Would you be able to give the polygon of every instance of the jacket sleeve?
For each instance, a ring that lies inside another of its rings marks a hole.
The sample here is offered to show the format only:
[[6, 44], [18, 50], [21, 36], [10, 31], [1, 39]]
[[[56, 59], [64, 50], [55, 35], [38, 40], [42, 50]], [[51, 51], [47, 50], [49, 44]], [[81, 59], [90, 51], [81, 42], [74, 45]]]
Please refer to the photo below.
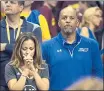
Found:
[[92, 56], [92, 64], [93, 70], [92, 71], [94, 76], [96, 76], [102, 78], [103, 76], [103, 66], [100, 53], [99, 46], [97, 42], [95, 41], [92, 43], [91, 44], [92, 54], [91, 52]]
[[51, 39], [50, 31], [49, 28], [46, 18], [42, 15], [40, 13], [39, 18], [40, 27], [42, 32], [42, 41], [48, 40]]
[[48, 58], [49, 54], [48, 56], [48, 50], [46, 42], [42, 43], [41, 50], [42, 48], [42, 55], [43, 61], [44, 59], [47, 64], [48, 62]]
[[7, 54], [12, 54], [14, 47], [15, 44], [9, 44], [7, 43], [5, 50], [5, 52], [9, 53]]

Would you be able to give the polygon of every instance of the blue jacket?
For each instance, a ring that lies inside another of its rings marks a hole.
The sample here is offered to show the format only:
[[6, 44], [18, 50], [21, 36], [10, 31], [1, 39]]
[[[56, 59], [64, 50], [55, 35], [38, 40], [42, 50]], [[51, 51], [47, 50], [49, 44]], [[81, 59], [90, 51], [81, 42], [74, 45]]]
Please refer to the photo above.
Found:
[[32, 11], [28, 18], [27, 17], [27, 21], [40, 25], [39, 22], [39, 18], [40, 12], [37, 10], [32, 10]]
[[77, 35], [76, 40], [73, 44], [69, 44], [65, 42], [65, 40], [62, 35], [63, 34], [59, 33], [58, 36], [55, 37], [50, 40], [43, 43], [42, 45], [42, 49], [43, 59], [47, 62], [49, 66], [50, 80], [50, 90], [63, 90], [69, 86], [73, 83], [81, 78], [85, 77], [86, 76], [95, 76], [102, 77], [103, 74], [102, 69], [102, 63], [100, 55], [100, 53], [98, 45], [96, 41], [88, 38], [83, 37], [78, 34]]
[[[0, 34], [0, 43], [7, 43], [7, 45], [5, 51], [1, 52], [0, 50], [0, 71], [1, 69], [0, 74], [0, 85], [4, 85], [2, 86], [6, 85], [4, 76], [4, 72], [5, 66], [9, 61], [11, 57], [13, 49], [15, 42], [15, 37], [14, 39], [16, 32], [17, 34], [17, 28], [14, 32], [13, 28], [10, 27], [9, 30], [10, 28], [10, 44], [9, 44], [7, 36], [6, 26], [5, 17], [4, 19], [0, 21], [0, 29], [1, 27]], [[21, 33], [24, 32], [33, 32], [34, 34], [41, 43], [42, 41], [42, 36], [40, 27], [36, 24], [33, 24], [29, 22], [28, 23], [24, 17], [20, 17], [23, 19], [23, 23], [21, 27]]]

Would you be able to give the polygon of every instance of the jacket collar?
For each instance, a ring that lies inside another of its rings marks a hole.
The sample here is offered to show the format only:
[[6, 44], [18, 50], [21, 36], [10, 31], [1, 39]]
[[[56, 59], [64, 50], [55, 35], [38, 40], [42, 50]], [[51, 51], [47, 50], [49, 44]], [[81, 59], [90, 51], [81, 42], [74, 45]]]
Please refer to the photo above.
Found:
[[[23, 23], [22, 23], [21, 27], [26, 27], [27, 26], [27, 22], [25, 18], [25, 17], [22, 16], [19, 18], [23, 19]], [[6, 20], [5, 22], [6, 17], [4, 17], [1, 21], [1, 25], [0, 23], [1, 27], [7, 28], [6, 27]]]
[[[60, 32], [57, 37], [57, 39], [59, 42], [60, 43], [63, 45], [68, 44], [66, 41], [67, 40], [63, 37], [61, 32]], [[81, 38], [81, 37], [76, 31], [76, 40], [71, 44], [70, 45], [76, 44], [76, 45], [80, 42]]]

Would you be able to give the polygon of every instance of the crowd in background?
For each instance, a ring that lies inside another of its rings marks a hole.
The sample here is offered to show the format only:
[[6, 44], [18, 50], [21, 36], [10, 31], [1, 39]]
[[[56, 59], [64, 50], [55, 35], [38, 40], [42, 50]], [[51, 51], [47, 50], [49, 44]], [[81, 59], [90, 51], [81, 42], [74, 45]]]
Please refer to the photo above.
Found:
[[[16, 46], [22, 46], [24, 44], [19, 45], [16, 41], [18, 39], [19, 42], [18, 36], [19, 38], [19, 32], [20, 34], [24, 33], [26, 35], [21, 35], [21, 37], [25, 36], [25, 37], [29, 38], [25, 40], [25, 41], [29, 39], [35, 41], [34, 44], [40, 45], [49, 40], [54, 39], [54, 37], [58, 36], [58, 35], [61, 31], [62, 25], [61, 27], [60, 18], [60, 11], [69, 6], [76, 10], [77, 18], [78, 18], [78, 22], [76, 26], [76, 32], [80, 35], [91, 39], [96, 41], [97, 42], [99, 46], [100, 55], [102, 62], [102, 66], [103, 64], [104, 66], [104, 1], [57, 1], [53, 0], [49, 1], [50, 0], [42, 1], [38, 1], [28, 0], [24, 2], [26, 3], [20, 3], [19, 8], [17, 5], [14, 9], [14, 12], [13, 10], [11, 14], [9, 10], [11, 8], [10, 4], [15, 4], [15, 2], [13, 1], [8, 2], [10, 0], [6, 1], [0, 1], [1, 5], [1, 13], [0, 18], [1, 22], [0, 27], [1, 25], [0, 34], [0, 58], [1, 56], [0, 65], [0, 73], [1, 71], [0, 78], [0, 89], [3, 90], [8, 90], [8, 87], [12, 90], [19, 90], [17, 89], [19, 85], [19, 83], [16, 83], [16, 80], [11, 80], [11, 82], [9, 83], [8, 82], [11, 77], [10, 76], [10, 72], [14, 69], [9, 67], [11, 66], [6, 66], [6, 65], [12, 57], [12, 60], [15, 60], [19, 59], [18, 56], [18, 54], [20, 58], [20, 55], [17, 51], [17, 54], [15, 54], [16, 50]], [[40, 72], [37, 76], [37, 74], [34, 75], [31, 71], [32, 76], [33, 74], [34, 79], [37, 79], [35, 84], [37, 90], [48, 90], [49, 88], [49, 84], [48, 80], [49, 78], [48, 69], [45, 65], [44, 67], [47, 69], [45, 70], [40, 71], [41, 67], [40, 68], [36, 66]], [[72, 89], [76, 90], [83, 89], [87, 88], [87, 86], [90, 88], [87, 83], [87, 81], [86, 79], [86, 84], [81, 87], [83, 83], [83, 81], [78, 84], [73, 85], [69, 88], [66, 89]], [[29, 35], [23, 32], [32, 32], [36, 37], [39, 43], [39, 44], [36, 42], [34, 38], [30, 38], [30, 35], [33, 36], [32, 34]], [[43, 51], [45, 55], [51, 55], [50, 53], [46, 53], [44, 52], [48, 50], [49, 51], [52, 49], [47, 49], [44, 47], [42, 47], [45, 51]], [[38, 52], [42, 50], [37, 50], [37, 56], [36, 54], [37, 59], [33, 59], [38, 61], [38, 57], [41, 57], [41, 54], [38, 55]], [[102, 81], [99, 80], [99, 88], [102, 89]], [[42, 64], [41, 61], [43, 59], [39, 59], [39, 62], [37, 62], [38, 66]], [[23, 77], [25, 77], [30, 74], [28, 73], [30, 72], [29, 69], [27, 74], [22, 74]], [[26, 79], [25, 79], [21, 77], [20, 82], [24, 81], [24, 85]], [[8, 74], [6, 74], [7, 76], [5, 77], [5, 66]], [[88, 80], [92, 87], [96, 85], [92, 85], [93, 83], [94, 82], [91, 83], [90, 80]], [[13, 54], [17, 55], [17, 59], [16, 57], [13, 58], [12, 51], [13, 53]], [[46, 62], [49, 64], [52, 64], [51, 67], [54, 64], [58, 64], [56, 63], [50, 63]], [[14, 21], [15, 21], [13, 26], [12, 22], [10, 20], [10, 19]], [[44, 60], [50, 60], [46, 56]], [[26, 60], [26, 54], [24, 59], [24, 57], [21, 59]], [[59, 49], [58, 52], [60, 52], [63, 50]], [[12, 74], [11, 74], [13, 78], [16, 77]], [[6, 32], [3, 30], [6, 30], [7, 28], [7, 35]], [[52, 70], [49, 69], [49, 74]], [[17, 73], [18, 75], [18, 72], [15, 68], [15, 70]], [[13, 86], [15, 84], [17, 85], [13, 88]], [[28, 84], [29, 80], [25, 83]], [[14, 29], [17, 32], [13, 32]], [[53, 49], [54, 47], [54, 41], [53, 43]], [[37, 48], [39, 48], [35, 46], [35, 50]], [[95, 54], [97, 54], [97, 51], [95, 51]], [[7, 86], [6, 82], [7, 84], [8, 83], [10, 85]], [[16, 44], [15, 48], [14, 46], [16, 42]], [[10, 68], [12, 70], [7, 70]], [[33, 84], [31, 81], [29, 82], [32, 84]], [[22, 44], [22, 39], [20, 39], [21, 41]], [[14, 61], [17, 62], [18, 65], [18, 61]], [[54, 74], [53, 72], [53, 74], [51, 73], [53, 76]], [[39, 80], [40, 84], [38, 83]], [[15, 16], [13, 15], [14, 13], [15, 15]], [[27, 42], [26, 46], [28, 44]], [[19, 52], [21, 50], [20, 48]], [[30, 55], [29, 58], [31, 58]], [[104, 69], [104, 67], [103, 65], [103, 69]], [[6, 80], [5, 82], [5, 79], [6, 77]], [[23, 87], [20, 88], [23, 89]], [[20, 24], [15, 24], [18, 23]], [[13, 48], [15, 49], [14, 51]]]

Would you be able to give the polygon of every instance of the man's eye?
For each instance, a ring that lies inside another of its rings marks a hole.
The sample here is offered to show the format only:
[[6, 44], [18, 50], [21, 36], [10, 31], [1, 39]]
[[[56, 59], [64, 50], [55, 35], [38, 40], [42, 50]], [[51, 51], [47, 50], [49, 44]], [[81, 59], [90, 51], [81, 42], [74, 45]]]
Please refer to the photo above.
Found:
[[5, 1], [5, 3], [8, 3], [8, 1]]
[[10, 0], [11, 4], [16, 4], [16, 2], [15, 1], [11, 1]]
[[70, 19], [74, 19], [74, 17], [70, 17]]
[[64, 20], [68, 19], [66, 18], [68, 17], [63, 17]]

